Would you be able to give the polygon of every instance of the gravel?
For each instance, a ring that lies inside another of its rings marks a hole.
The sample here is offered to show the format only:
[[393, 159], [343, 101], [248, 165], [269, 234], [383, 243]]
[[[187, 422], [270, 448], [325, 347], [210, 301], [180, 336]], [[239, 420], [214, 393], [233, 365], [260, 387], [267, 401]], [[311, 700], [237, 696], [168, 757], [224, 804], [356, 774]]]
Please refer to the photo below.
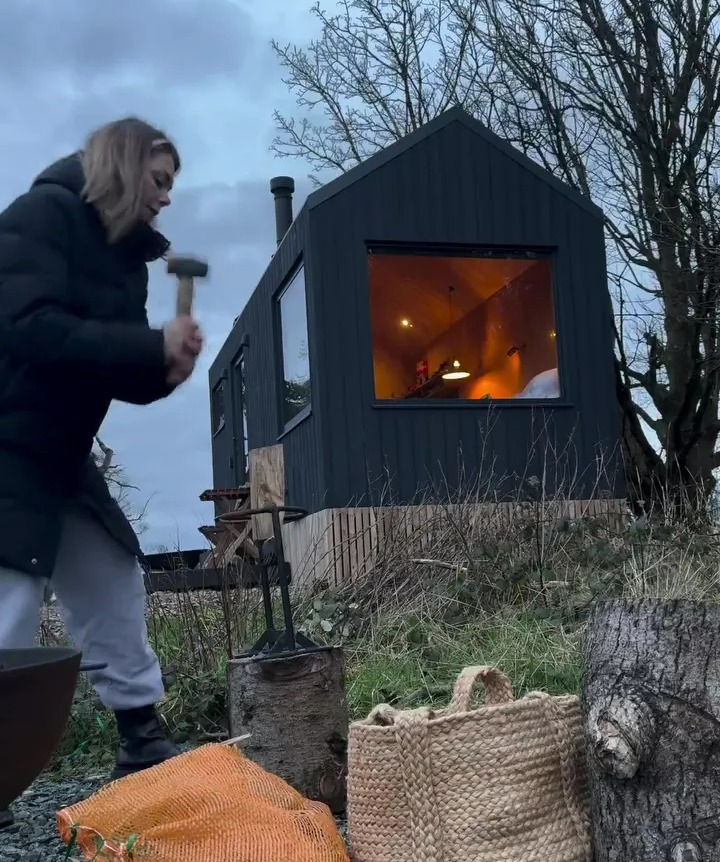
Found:
[[[107, 781], [107, 776], [96, 774], [81, 780], [66, 780], [55, 782], [45, 778], [38, 779], [12, 806], [15, 819], [15, 824], [0, 831], [0, 862], [60, 862], [67, 858], [67, 849], [58, 834], [55, 817], [58, 810], [88, 797]], [[80, 858], [79, 854], [71, 854], [70, 859]]]
[[[106, 783], [108, 776], [103, 774], [94, 774], [83, 780], [64, 780], [57, 782], [41, 777], [11, 806], [16, 820], [14, 825], [0, 831], [0, 862], [60, 862], [82, 859], [80, 851], [72, 851], [68, 860], [67, 848], [59, 837], [56, 824], [56, 811], [88, 797]], [[339, 831], [346, 838], [346, 826], [342, 820], [338, 820]]]
[[[15, 824], [0, 831], [0, 862], [62, 862], [83, 859], [78, 851], [72, 851], [69, 858], [67, 848], [59, 836], [56, 824], [56, 812], [91, 795], [107, 782], [109, 775], [96, 773], [84, 779], [66, 779], [55, 781], [45, 777], [40, 778], [11, 806], [15, 819]], [[63, 640], [65, 635], [64, 629], [57, 606], [54, 601], [43, 607], [43, 621], [45, 632], [53, 638]], [[177, 613], [180, 598], [173, 594], [155, 594], [148, 604], [148, 614], [157, 604], [168, 614]], [[215, 591], [202, 591], [193, 596], [194, 601], [202, 601], [204, 605], [220, 604], [220, 595]], [[338, 827], [341, 834], [346, 838], [346, 826], [344, 820], [338, 819]]]

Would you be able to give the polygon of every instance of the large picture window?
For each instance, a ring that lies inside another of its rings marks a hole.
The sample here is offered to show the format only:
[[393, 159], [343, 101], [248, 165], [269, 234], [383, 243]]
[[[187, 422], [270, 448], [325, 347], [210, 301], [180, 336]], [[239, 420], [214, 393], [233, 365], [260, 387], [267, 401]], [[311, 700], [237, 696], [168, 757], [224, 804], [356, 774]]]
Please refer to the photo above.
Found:
[[309, 410], [311, 399], [310, 370], [308, 347], [308, 330], [304, 267], [301, 266], [278, 298], [281, 339], [282, 420], [285, 427], [297, 417]]
[[369, 283], [375, 390], [377, 400], [449, 399], [458, 400], [558, 398], [560, 394], [552, 280], [551, 257], [530, 252], [514, 255], [489, 253], [480, 255], [410, 253], [373, 249], [369, 253]]

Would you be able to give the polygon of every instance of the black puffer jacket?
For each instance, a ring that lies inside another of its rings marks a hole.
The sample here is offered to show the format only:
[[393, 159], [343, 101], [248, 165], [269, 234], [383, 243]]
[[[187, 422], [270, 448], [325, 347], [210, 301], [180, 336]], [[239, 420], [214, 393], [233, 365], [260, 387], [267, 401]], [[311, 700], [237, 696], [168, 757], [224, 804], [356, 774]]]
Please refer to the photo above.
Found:
[[169, 395], [162, 331], [149, 328], [145, 307], [148, 281], [147, 262], [163, 256], [169, 242], [149, 226], [143, 226], [117, 245], [109, 245], [96, 210], [80, 198], [84, 178], [79, 157], [75, 154], [52, 165], [37, 178], [30, 189], [0, 214], [0, 566], [50, 578], [57, 555], [63, 512], [72, 500], [89, 508], [124, 546], [141, 557], [134, 531], [110, 495], [105, 482], [89, 456], [93, 443], [113, 399], [143, 405]]

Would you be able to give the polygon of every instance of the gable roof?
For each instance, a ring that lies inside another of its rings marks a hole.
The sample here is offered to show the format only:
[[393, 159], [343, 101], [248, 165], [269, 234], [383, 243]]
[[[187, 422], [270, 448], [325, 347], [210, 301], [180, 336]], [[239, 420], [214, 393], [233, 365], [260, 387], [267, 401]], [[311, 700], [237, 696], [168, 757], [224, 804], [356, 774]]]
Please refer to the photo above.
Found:
[[328, 200], [431, 136], [454, 123], [459, 123], [465, 126], [472, 132], [534, 175], [570, 201], [584, 209], [596, 218], [605, 219], [602, 210], [588, 198], [557, 178], [553, 174], [513, 147], [460, 107], [453, 107], [434, 118], [418, 129], [373, 155], [358, 165], [308, 195], [303, 208], [312, 209]]

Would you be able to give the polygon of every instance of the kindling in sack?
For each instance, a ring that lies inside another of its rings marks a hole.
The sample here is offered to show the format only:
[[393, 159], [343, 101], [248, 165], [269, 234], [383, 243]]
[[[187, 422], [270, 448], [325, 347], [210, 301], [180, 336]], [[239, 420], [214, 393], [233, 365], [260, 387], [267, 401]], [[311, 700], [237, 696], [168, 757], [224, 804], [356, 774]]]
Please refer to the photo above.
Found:
[[[459, 676], [448, 708], [399, 711], [385, 704], [376, 707], [366, 720], [352, 723], [349, 731], [348, 796], [348, 827], [353, 862], [592, 862], [592, 848], [582, 718], [578, 698], [534, 692], [514, 701], [509, 680], [500, 670], [490, 667], [468, 667]], [[474, 688], [481, 682], [485, 689], [484, 706], [472, 704]]]

